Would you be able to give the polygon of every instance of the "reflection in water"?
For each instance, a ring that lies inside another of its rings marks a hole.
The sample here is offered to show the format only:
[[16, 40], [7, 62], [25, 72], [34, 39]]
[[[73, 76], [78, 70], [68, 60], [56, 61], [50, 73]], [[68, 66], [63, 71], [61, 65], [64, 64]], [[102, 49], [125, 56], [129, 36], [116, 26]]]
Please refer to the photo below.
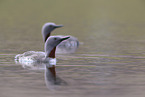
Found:
[[48, 87], [49, 84], [56, 84], [56, 75], [55, 66], [54, 65], [52, 66], [48, 66], [50, 67], [46, 66], [45, 73], [45, 79], [47, 87]]
[[[36, 70], [45, 69], [45, 65], [33, 64], [22, 65], [26, 69], [24, 70], [18, 65], [13, 63], [13, 56], [7, 55], [0, 55], [0, 97], [48, 97], [48, 95], [51, 97], [68, 97], [68, 95], [71, 97], [145, 97], [145, 83], [145, 36], [145, 0], [70, 0], [72, 1], [64, 0], [42, 0], [0, 0], [0, 12], [1, 12], [0, 19], [0, 28], [1, 32], [0, 39], [0, 54], [15, 54], [23, 52], [30, 50], [38, 51], [43, 49], [42, 39], [40, 31], [42, 25], [46, 22], [51, 21], [55, 22], [59, 24], [64, 24], [64, 28], [58, 30], [52, 34], [56, 35], [60, 34], [64, 35], [69, 34], [75, 36], [84, 43], [84, 45], [80, 45], [78, 51], [74, 54], [67, 54], [59, 56], [58, 57], [59, 60], [66, 60], [59, 62], [59, 66], [64, 65], [61, 67], [56, 67], [56, 76], [58, 72], [60, 77], [64, 79], [69, 85], [69, 87], [56, 85], [51, 86], [59, 86], [60, 90], [54, 93], [50, 92], [46, 88], [43, 78], [44, 78], [44, 74], [35, 72], [32, 71]], [[29, 68], [28, 72], [24, 71]], [[71, 67], [70, 65], [76, 65]]]
[[56, 65], [51, 65], [47, 63], [33, 62], [29, 61], [28, 63], [27, 61], [22, 63], [21, 63], [16, 60], [15, 61], [16, 63], [20, 63], [24, 69], [35, 70], [45, 70], [44, 74], [45, 80], [46, 85], [48, 89], [53, 90], [51, 89], [55, 89], [56, 84], [57, 86], [60, 85], [67, 85], [67, 83], [58, 76], [56, 75], [55, 66]]
[[66, 85], [67, 83], [56, 75], [55, 66], [54, 65], [50, 65], [47, 63], [43, 63], [45, 66], [45, 82], [48, 89], [54, 89], [54, 86], [57, 85]]

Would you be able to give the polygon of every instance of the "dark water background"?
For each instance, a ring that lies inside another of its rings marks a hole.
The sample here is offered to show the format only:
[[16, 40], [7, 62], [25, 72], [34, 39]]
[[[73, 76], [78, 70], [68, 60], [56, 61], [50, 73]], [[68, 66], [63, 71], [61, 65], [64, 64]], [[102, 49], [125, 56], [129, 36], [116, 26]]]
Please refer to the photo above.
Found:
[[[0, 0], [0, 97], [69, 97], [136, 97], [144, 97], [145, 93], [145, 0]], [[57, 85], [54, 90], [51, 90], [46, 87], [44, 75], [44, 70], [38, 70], [24, 69], [22, 65], [14, 63], [14, 57], [16, 54], [31, 50], [36, 51], [43, 51], [43, 43], [41, 33], [41, 29], [42, 25], [47, 22], [54, 22], [57, 24], [62, 24], [65, 26], [63, 28], [57, 29], [53, 32], [53, 35], [61, 34], [64, 35], [71, 35], [77, 37], [81, 43], [79, 48], [75, 54], [57, 55], [58, 63], [56, 69], [56, 74], [68, 84], [65, 85]]]

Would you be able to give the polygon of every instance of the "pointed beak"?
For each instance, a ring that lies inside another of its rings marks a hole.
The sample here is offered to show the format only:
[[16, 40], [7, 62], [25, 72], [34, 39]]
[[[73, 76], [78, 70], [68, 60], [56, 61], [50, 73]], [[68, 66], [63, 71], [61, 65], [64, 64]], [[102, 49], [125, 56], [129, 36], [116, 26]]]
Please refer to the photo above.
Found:
[[63, 25], [55, 25], [55, 28], [59, 28], [64, 26]]
[[61, 41], [65, 40], [71, 37], [68, 36], [63, 38], [62, 37]]

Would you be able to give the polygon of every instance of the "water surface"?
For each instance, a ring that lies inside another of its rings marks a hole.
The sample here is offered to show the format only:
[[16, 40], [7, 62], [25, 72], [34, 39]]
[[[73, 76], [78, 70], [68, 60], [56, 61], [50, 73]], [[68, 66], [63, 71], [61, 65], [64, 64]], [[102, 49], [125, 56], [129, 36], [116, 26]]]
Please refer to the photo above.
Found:
[[[0, 0], [0, 13], [1, 11], [0, 20], [0, 80], [0, 97], [41, 97], [39, 96], [47, 97], [68, 97], [68, 95], [71, 97], [144, 97], [145, 83], [145, 36], [145, 2], [142, 0], [108, 0], [110, 1], [102, 0], [75, 0], [71, 1], [65, 0], [56, 1], [52, 0], [47, 1], [47, 0], [28, 0]], [[79, 48], [76, 53], [72, 54], [57, 54], [58, 63], [56, 67], [56, 75], [67, 84], [56, 85], [52, 85], [53, 90], [47, 86], [45, 80], [45, 71], [43, 66], [35, 66], [36, 68], [30, 67], [15, 63], [14, 58], [16, 54], [31, 50], [36, 51], [43, 51], [44, 44], [42, 40], [41, 31], [41, 26], [46, 22], [54, 22], [57, 24], [62, 24], [65, 26], [63, 28], [57, 29], [53, 32], [53, 35], [63, 34], [64, 35], [72, 35], [78, 38], [81, 43]]]

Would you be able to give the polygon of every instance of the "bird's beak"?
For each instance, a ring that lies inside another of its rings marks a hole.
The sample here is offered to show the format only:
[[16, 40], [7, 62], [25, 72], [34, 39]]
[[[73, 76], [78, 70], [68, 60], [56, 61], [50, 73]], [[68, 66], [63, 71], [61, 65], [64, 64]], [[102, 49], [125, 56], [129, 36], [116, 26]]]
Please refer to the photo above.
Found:
[[55, 28], [59, 28], [64, 26], [63, 25], [56, 25]]
[[64, 37], [60, 40], [62, 41], [67, 39], [71, 37], [68, 36], [66, 37]]

